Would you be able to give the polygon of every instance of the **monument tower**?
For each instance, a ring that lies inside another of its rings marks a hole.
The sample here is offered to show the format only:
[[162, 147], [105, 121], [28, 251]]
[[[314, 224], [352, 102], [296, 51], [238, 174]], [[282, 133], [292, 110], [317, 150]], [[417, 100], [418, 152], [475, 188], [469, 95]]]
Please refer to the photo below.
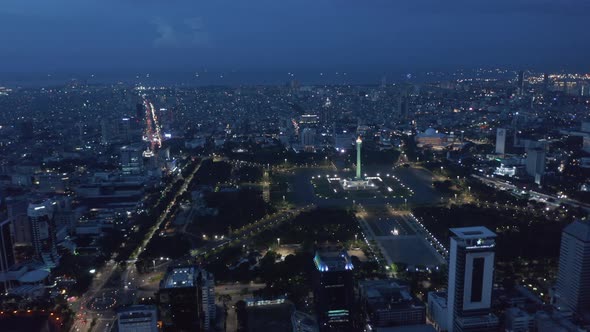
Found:
[[361, 152], [362, 140], [360, 136], [359, 136], [356, 141], [357, 158], [356, 165], [356, 180], [361, 180], [362, 177], [361, 172]]

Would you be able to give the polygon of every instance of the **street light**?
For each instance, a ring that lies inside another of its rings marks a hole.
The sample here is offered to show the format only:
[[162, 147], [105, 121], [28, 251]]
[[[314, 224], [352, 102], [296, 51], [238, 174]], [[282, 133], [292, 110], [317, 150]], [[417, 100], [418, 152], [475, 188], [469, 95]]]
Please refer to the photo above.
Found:
[[280, 238], [277, 238], [277, 242], [279, 247], [280, 247]]

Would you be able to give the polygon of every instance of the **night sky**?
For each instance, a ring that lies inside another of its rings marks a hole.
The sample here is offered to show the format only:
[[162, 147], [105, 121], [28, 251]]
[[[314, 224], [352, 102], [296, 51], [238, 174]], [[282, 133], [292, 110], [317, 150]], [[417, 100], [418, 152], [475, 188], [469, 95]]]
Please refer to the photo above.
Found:
[[453, 69], [458, 67], [503, 66], [545, 69], [560, 69], [587, 70], [590, 63], [590, 1], [580, 0], [365, 0], [272, 0], [191, 0], [99, 0], [3, 0], [0, 9], [0, 24], [2, 48], [0, 55], [0, 73], [28, 72], [112, 70], [190, 70], [206, 68], [213, 70], [296, 70], [301, 69], [386, 67], [396, 69]]

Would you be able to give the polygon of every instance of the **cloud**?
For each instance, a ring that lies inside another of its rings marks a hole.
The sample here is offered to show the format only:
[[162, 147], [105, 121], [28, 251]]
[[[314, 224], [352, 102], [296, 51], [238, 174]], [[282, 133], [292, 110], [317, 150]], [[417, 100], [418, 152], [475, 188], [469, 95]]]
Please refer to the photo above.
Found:
[[169, 47], [180, 48], [201, 47], [209, 45], [209, 37], [207, 32], [204, 28], [204, 23], [202, 17], [196, 17], [184, 19], [180, 25], [172, 25], [160, 17], [156, 17], [152, 21], [156, 28], [156, 36], [153, 41], [154, 47], [171, 48]]

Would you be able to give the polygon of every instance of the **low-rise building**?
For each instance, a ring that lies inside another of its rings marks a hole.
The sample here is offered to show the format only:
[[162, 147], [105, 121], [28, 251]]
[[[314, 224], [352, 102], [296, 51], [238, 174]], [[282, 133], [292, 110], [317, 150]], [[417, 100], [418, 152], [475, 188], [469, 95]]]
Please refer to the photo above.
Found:
[[426, 311], [423, 303], [412, 297], [408, 286], [402, 285], [391, 279], [386, 280], [368, 280], [359, 282], [359, 287], [362, 307], [368, 318], [372, 326], [381, 327], [389, 326], [410, 325], [425, 324]]

